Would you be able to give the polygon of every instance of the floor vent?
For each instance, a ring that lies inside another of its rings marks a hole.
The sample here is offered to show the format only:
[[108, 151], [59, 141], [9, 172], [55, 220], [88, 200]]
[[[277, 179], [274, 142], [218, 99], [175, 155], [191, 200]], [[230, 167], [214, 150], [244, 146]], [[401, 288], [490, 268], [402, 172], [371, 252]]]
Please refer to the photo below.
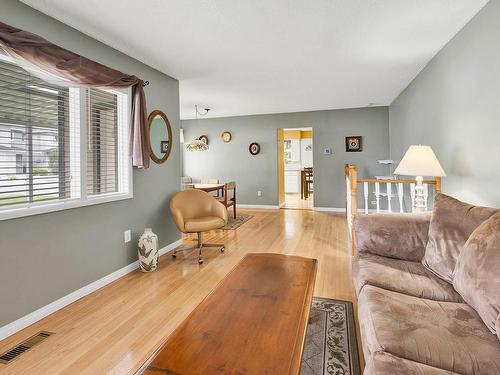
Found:
[[54, 334], [54, 333], [42, 331], [24, 341], [16, 346], [1, 354], [0, 355], [0, 363], [7, 364], [11, 362], [22, 354], [40, 343], [50, 336]]

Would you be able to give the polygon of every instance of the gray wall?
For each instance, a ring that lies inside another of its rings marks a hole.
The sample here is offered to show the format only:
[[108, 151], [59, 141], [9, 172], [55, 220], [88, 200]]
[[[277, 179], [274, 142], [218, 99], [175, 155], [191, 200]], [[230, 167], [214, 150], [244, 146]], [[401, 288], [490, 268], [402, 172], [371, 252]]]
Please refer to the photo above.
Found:
[[500, 207], [500, 148], [499, 144], [500, 134], [500, 0], [492, 0], [447, 44], [390, 107], [390, 141], [392, 158], [400, 159], [410, 144], [428, 144], [432, 146], [448, 176], [443, 179], [444, 192], [474, 203]]
[[[315, 188], [314, 203], [315, 207], [345, 208], [344, 163], [358, 164], [360, 176], [370, 176], [387, 173], [387, 169], [377, 164], [377, 160], [387, 158], [389, 154], [388, 127], [388, 107], [369, 108], [248, 116], [182, 121], [186, 143], [204, 134], [209, 137], [209, 150], [202, 152], [189, 152], [184, 149], [184, 175], [196, 178], [217, 178], [222, 181], [237, 180], [238, 200], [241, 204], [278, 205], [277, 170], [277, 128], [313, 127], [313, 153], [315, 173]], [[362, 153], [345, 153], [345, 136], [362, 135], [364, 142]], [[261, 146], [261, 153], [253, 157], [248, 150], [250, 142], [258, 142]], [[222, 142], [219, 135], [226, 130], [232, 131], [233, 141], [227, 144]], [[324, 147], [332, 147], [333, 156], [322, 155]], [[262, 198], [257, 196], [258, 189], [263, 192]]]
[[[174, 145], [169, 160], [161, 166], [153, 165], [148, 171], [134, 169], [134, 199], [4, 221], [0, 221], [0, 327], [136, 260], [136, 239], [145, 227], [151, 227], [159, 236], [161, 246], [176, 241], [180, 237], [170, 217], [168, 203], [170, 196], [178, 189], [180, 168], [178, 136], [179, 128], [179, 93], [177, 81], [85, 35], [14, 0], [1, 0], [0, 21], [38, 34], [73, 51], [129, 74], [133, 74], [151, 82], [146, 91], [148, 110], [161, 109], [167, 114], [173, 127]], [[132, 228], [133, 240], [126, 246], [123, 242], [123, 231]]]

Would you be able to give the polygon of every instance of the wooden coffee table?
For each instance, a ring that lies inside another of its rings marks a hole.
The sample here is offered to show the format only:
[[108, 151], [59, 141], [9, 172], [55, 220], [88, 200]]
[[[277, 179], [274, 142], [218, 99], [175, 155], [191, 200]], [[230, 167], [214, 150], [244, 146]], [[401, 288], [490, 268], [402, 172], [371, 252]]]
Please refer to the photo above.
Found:
[[143, 365], [138, 374], [156, 375], [227, 374], [264, 375], [299, 374], [303, 347], [312, 297], [317, 266], [317, 261], [313, 259], [277, 254], [248, 254], [195, 309], [148, 361]]

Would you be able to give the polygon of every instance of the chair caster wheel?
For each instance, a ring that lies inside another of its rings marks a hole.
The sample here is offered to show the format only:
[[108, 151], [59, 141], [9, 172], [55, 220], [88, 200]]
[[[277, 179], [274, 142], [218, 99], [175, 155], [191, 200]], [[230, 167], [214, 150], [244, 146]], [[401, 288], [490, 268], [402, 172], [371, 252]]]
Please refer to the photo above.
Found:
[[223, 252], [225, 251], [225, 247], [222, 247], [220, 251]]
[[203, 259], [199, 259], [198, 262], [199, 264], [203, 264], [204, 260], [203, 262]]

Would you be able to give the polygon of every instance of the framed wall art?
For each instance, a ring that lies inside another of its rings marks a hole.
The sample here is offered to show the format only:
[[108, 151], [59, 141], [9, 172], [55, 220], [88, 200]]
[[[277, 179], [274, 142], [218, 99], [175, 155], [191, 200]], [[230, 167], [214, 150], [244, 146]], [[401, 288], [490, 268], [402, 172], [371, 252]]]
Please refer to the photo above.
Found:
[[198, 138], [198, 139], [207, 145], [208, 145], [209, 141], [207, 136], [205, 135], [203, 135]]
[[255, 155], [259, 154], [261, 149], [260, 145], [258, 143], [254, 142], [249, 145], [249, 150], [250, 154]]
[[361, 152], [362, 150], [362, 137], [360, 136], [349, 136], [345, 138], [346, 150], [346, 152]]

